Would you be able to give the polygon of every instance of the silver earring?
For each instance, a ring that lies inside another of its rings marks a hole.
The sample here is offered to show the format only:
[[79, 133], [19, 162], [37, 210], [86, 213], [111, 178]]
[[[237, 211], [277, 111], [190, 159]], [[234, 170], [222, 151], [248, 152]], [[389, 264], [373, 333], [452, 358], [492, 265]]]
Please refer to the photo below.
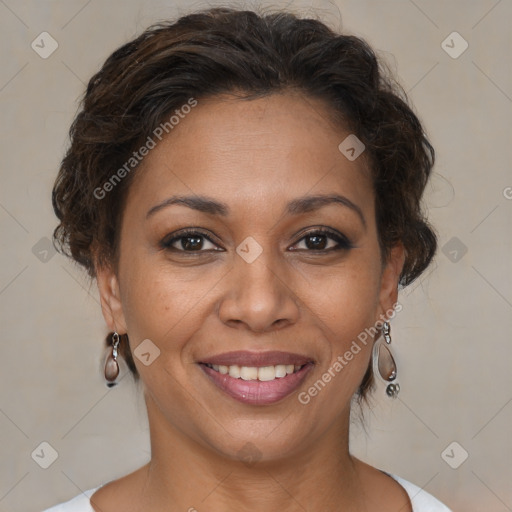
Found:
[[114, 332], [112, 336], [112, 349], [109, 355], [107, 356], [105, 364], [104, 372], [108, 387], [114, 387], [117, 383], [115, 382], [119, 374], [119, 365], [117, 361], [118, 351], [118, 346], [120, 341], [120, 337], [118, 333]]
[[382, 335], [375, 343], [373, 349], [373, 364], [374, 374], [378, 374], [388, 384], [386, 388], [386, 394], [392, 398], [396, 398], [400, 390], [400, 385], [396, 382], [394, 382], [397, 376], [397, 369], [396, 364], [389, 347], [391, 343], [390, 324], [386, 321], [384, 321], [382, 329]]

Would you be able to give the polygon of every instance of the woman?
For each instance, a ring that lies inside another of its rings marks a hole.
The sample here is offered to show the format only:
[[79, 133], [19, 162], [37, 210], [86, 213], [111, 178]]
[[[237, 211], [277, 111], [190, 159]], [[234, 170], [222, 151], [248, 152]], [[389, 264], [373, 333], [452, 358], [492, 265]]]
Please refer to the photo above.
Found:
[[438, 500], [404, 479], [365, 464], [349, 453], [350, 405], [363, 405], [377, 377], [385, 379], [390, 398], [398, 394], [389, 322], [398, 308], [398, 285], [407, 286], [427, 268], [436, 250], [436, 236], [421, 212], [420, 201], [434, 162], [434, 152], [419, 122], [366, 43], [356, 37], [336, 34], [320, 22], [283, 12], [259, 16], [253, 12], [217, 7], [154, 26], [112, 54], [89, 83], [81, 110], [70, 129], [71, 145], [63, 161], [53, 192], [53, 205], [60, 222], [54, 236], [62, 249], [96, 278], [109, 334], [105, 378], [112, 386], [119, 374], [118, 352], [143, 387], [150, 427], [151, 460], [140, 469], [49, 510], [56, 511], [282, 510], [419, 511], [448, 511]]

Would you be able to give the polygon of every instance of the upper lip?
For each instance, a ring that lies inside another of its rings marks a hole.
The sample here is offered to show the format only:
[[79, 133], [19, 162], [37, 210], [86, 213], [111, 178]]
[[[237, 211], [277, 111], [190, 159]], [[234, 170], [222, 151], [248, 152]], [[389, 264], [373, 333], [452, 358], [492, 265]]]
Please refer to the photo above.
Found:
[[278, 351], [255, 352], [247, 351], [234, 351], [215, 355], [206, 358], [200, 361], [202, 364], [222, 365], [227, 366], [236, 365], [250, 367], [254, 367], [284, 365], [303, 365], [314, 361], [309, 357], [294, 353]]

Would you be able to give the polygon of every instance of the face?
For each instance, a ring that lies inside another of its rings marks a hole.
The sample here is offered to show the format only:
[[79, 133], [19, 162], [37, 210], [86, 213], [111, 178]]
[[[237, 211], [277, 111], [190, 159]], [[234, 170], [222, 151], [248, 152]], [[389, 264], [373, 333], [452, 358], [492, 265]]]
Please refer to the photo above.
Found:
[[270, 460], [309, 449], [323, 436], [338, 432], [347, 423], [351, 398], [362, 380], [370, 360], [372, 340], [355, 351], [353, 343], [361, 332], [372, 326], [396, 302], [398, 277], [403, 264], [403, 250], [397, 246], [383, 267], [376, 229], [373, 188], [363, 155], [350, 162], [337, 147], [350, 134], [328, 122], [324, 103], [298, 95], [276, 94], [262, 99], [246, 101], [225, 97], [201, 101], [147, 156], [130, 187], [122, 220], [117, 270], [99, 268], [97, 274], [105, 319], [112, 329], [128, 333], [132, 352], [149, 354], [135, 360], [144, 387], [151, 429], [160, 428], [232, 458], [249, 442], [256, 447], [259, 457]]

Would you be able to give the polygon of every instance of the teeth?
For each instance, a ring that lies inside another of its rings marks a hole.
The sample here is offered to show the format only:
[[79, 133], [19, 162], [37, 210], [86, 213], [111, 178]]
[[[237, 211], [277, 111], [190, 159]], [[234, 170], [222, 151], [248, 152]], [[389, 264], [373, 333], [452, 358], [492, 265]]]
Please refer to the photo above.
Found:
[[228, 372], [230, 377], [236, 378], [240, 378], [241, 375], [240, 368], [238, 365], [232, 365], [228, 367]]
[[274, 366], [268, 366], [264, 367], [260, 367], [258, 370], [258, 379], [261, 381], [270, 381], [275, 379], [276, 377], [276, 367]]
[[248, 367], [242, 366], [244, 367], [240, 367], [240, 377], [244, 380], [256, 380], [258, 377], [258, 368], [254, 367]]
[[275, 366], [275, 377], [280, 378], [284, 377], [287, 375], [286, 366], [284, 365], [279, 365]]
[[240, 379], [248, 381], [255, 380], [266, 381], [270, 381], [278, 378], [282, 378], [301, 369], [302, 365], [280, 365], [260, 367], [250, 367], [234, 365], [228, 366], [207, 364], [207, 366], [224, 375], [228, 374], [232, 378]]

